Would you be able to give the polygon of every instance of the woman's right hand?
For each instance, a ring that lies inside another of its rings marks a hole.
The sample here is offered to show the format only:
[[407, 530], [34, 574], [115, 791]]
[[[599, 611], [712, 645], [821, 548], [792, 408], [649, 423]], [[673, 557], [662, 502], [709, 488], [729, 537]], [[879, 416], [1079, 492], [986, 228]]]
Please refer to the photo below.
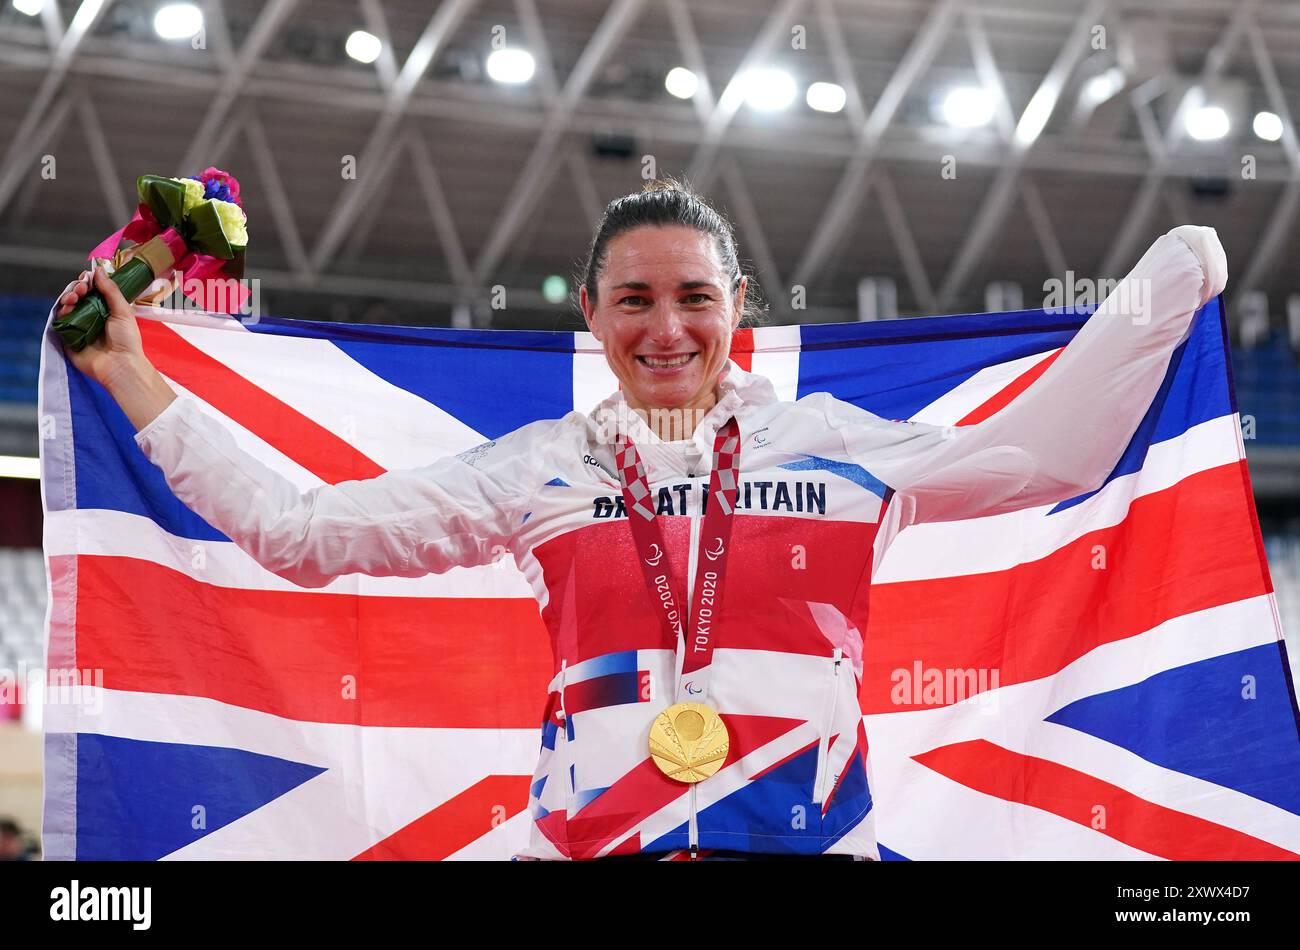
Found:
[[85, 271], [65, 289], [58, 299], [57, 317], [66, 316], [80, 300], [90, 292], [90, 280], [94, 279], [94, 286], [104, 297], [109, 307], [109, 315], [102, 334], [79, 352], [64, 344], [64, 351], [77, 369], [111, 391], [113, 384], [127, 374], [138, 371], [148, 361], [144, 353], [140, 331], [131, 306], [117, 286], [101, 268], [93, 267], [93, 273]]

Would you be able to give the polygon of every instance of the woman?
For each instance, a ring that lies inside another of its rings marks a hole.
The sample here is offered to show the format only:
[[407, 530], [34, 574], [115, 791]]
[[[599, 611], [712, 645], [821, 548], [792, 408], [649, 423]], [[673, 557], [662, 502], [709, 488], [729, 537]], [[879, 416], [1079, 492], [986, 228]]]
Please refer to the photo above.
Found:
[[[69, 359], [108, 390], [137, 429], [136, 441], [179, 498], [271, 571], [304, 587], [319, 587], [345, 573], [412, 576], [487, 563], [508, 549], [531, 584], [552, 639], [555, 666], [530, 804], [535, 823], [525, 857], [832, 855], [877, 859], [866, 741], [857, 698], [870, 576], [889, 542], [908, 524], [995, 514], [1055, 502], [1097, 488], [1115, 465], [1161, 383], [1171, 352], [1185, 338], [1193, 312], [1225, 286], [1227, 264], [1213, 229], [1183, 226], [1158, 239], [1120, 288], [1147, 292], [1112, 294], [1032, 388], [987, 421], [959, 429], [885, 420], [822, 392], [784, 403], [766, 378], [741, 370], [727, 354], [750, 297], [729, 223], [702, 200], [675, 183], [658, 182], [608, 205], [591, 248], [578, 302], [621, 386], [591, 412], [538, 421], [455, 457], [369, 479], [317, 487], [305, 493], [237, 447], [231, 435], [190, 398], [177, 396], [144, 356], [132, 312], [102, 273], [93, 278], [113, 307], [103, 340]], [[60, 298], [61, 314], [87, 290], [84, 276]], [[1124, 300], [1146, 301], [1141, 313], [1122, 313]]]

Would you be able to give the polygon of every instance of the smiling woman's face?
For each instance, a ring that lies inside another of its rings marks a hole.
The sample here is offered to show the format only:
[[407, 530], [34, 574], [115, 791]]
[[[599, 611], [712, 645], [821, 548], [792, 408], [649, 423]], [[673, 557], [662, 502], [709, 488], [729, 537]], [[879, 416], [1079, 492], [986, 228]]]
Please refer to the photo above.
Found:
[[707, 409], [713, 404], [718, 377], [728, 358], [732, 334], [741, 319], [746, 277], [734, 294], [730, 290], [730, 276], [723, 269], [713, 237], [686, 226], [640, 226], [618, 236], [607, 244], [605, 264], [597, 280], [597, 301], [591, 301], [583, 285], [579, 297], [589, 330], [602, 342], [609, 365], [618, 378], [630, 406], [643, 409], [672, 408]]

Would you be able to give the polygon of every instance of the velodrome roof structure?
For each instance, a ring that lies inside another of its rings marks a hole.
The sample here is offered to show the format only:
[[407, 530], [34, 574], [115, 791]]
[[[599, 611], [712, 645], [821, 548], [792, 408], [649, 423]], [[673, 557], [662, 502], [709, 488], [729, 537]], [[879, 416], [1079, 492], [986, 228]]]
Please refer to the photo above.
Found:
[[[1010, 281], [1036, 306], [1050, 277], [1120, 277], [1155, 236], [1177, 223], [1213, 224], [1229, 252], [1233, 301], [1252, 290], [1277, 324], [1300, 285], [1296, 268], [1300, 155], [1293, 118], [1300, 106], [1300, 5], [1279, 0], [564, 0], [205, 0], [202, 42], [160, 40], [151, 25], [158, 2], [49, 0], [38, 17], [0, 8], [0, 281], [9, 290], [52, 294], [76, 272], [90, 247], [129, 219], [137, 173], [184, 174], [217, 164], [240, 177], [252, 231], [248, 273], [263, 280], [266, 310], [295, 317], [552, 329], [579, 326], [569, 303], [548, 303], [539, 290], [547, 274], [572, 275], [606, 201], [640, 187], [645, 169], [685, 176], [726, 209], [778, 323], [856, 319], [862, 277], [892, 280], [902, 315], [982, 310], [989, 282]], [[745, 105], [739, 78], [758, 65], [786, 68], [800, 85], [835, 81], [847, 91], [843, 111], [823, 115], [797, 101], [785, 111], [762, 114]], [[966, 130], [936, 119], [935, 97], [970, 82], [995, 93], [994, 121]], [[505, 87], [483, 74], [494, 42], [529, 49], [538, 65], [532, 82]], [[1230, 104], [1231, 131], [1217, 142], [1191, 140], [1183, 121], [1199, 95]], [[343, 42], [354, 28], [380, 36], [385, 52], [370, 66], [349, 59]], [[702, 80], [693, 100], [669, 96], [663, 78], [673, 66], [687, 66]], [[1252, 135], [1249, 117], [1259, 109], [1280, 115], [1285, 133], [1273, 143]], [[1120, 78], [1108, 97], [1094, 102], [1099, 76]], [[491, 288], [506, 288], [509, 307], [492, 310]], [[804, 310], [791, 307], [794, 287], [804, 287]], [[350, 155], [357, 177], [341, 172]]]

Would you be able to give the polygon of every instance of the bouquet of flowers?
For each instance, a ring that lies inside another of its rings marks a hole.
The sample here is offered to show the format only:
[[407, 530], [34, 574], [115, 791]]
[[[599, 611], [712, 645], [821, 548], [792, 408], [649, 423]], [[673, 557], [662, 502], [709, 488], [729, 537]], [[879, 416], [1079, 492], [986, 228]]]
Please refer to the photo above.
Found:
[[[100, 243], [89, 255], [93, 263], [103, 264], [128, 301], [153, 302], [170, 292], [170, 281], [178, 281], [184, 293], [200, 307], [231, 313], [243, 306], [249, 292], [241, 285], [248, 235], [236, 178], [212, 166], [199, 175], [180, 179], [147, 174], [137, 179], [138, 206], [132, 222]], [[67, 316], [54, 320], [53, 327], [72, 349], [79, 351], [99, 337], [108, 318], [108, 306], [102, 295], [92, 289]], [[210, 294], [214, 277], [236, 285], [233, 293]], [[170, 279], [159, 291], [144, 294], [158, 278]]]

